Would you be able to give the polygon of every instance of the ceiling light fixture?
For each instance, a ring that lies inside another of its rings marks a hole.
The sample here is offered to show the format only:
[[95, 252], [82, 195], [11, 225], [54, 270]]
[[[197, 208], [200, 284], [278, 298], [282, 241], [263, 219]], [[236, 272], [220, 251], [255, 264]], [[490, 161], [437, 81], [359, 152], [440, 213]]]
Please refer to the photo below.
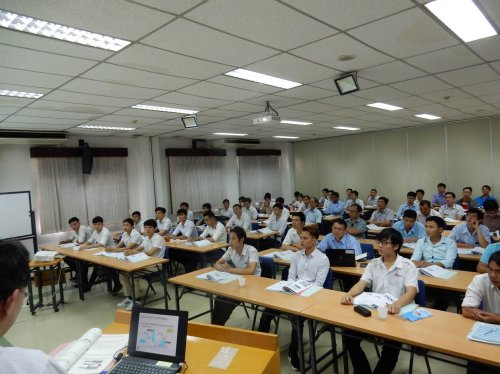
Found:
[[135, 128], [116, 127], [97, 126], [89, 125], [79, 125], [75, 127], [89, 129], [108, 130], [128, 131], [131, 131], [137, 129]]
[[413, 116], [417, 117], [430, 120], [441, 119], [441, 117], [436, 116], [428, 114], [418, 114], [420, 115], [415, 115]]
[[477, 7], [472, 0], [437, 0], [424, 5], [460, 38], [465, 42], [469, 42], [480, 39], [496, 35], [498, 34], [482, 13]]
[[43, 94], [33, 93], [17, 91], [4, 90], [0, 90], [0, 96], [20, 97], [23, 98], [37, 99], [45, 95]]
[[120, 39], [70, 27], [17, 14], [2, 10], [0, 10], [0, 26], [2, 27], [51, 38], [108, 50], [119, 51], [132, 42]]
[[290, 136], [273, 136], [273, 138], [286, 139], [297, 139], [300, 137]]
[[226, 133], [223, 132], [219, 133], [213, 133], [213, 135], [228, 136], [247, 136], [248, 134], [231, 133]]
[[264, 84], [281, 88], [286, 89], [297, 87], [303, 84], [299, 83], [267, 75], [259, 73], [244, 69], [237, 69], [232, 71], [225, 73], [225, 75], [230, 76], [237, 78], [251, 81]]
[[332, 127], [333, 129], [346, 130], [353, 131], [360, 130], [360, 128], [350, 127], [342, 126], [338, 126], [336, 127]]
[[367, 104], [366, 106], [372, 107], [385, 110], [391, 111], [400, 110], [404, 108], [382, 103], [373, 103], [371, 104]]
[[136, 109], [155, 111], [167, 112], [185, 114], [194, 114], [199, 112], [200, 111], [188, 110], [174, 108], [162, 107], [146, 105], [133, 105], [135, 106], [131, 106], [131, 108]]
[[279, 122], [285, 124], [302, 125], [311, 125], [314, 123], [308, 122], [295, 121], [287, 120], [282, 120]]

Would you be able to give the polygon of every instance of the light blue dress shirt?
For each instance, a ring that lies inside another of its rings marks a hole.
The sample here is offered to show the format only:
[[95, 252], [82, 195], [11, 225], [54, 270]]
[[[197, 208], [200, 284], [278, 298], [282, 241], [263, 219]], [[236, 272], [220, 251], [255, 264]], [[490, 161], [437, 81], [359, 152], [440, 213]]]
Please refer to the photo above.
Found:
[[440, 241], [435, 245], [433, 245], [429, 237], [426, 237], [419, 239], [416, 244], [411, 260], [414, 261], [426, 261], [430, 263], [441, 263], [448, 269], [452, 268], [457, 256], [457, 247], [455, 242], [446, 237], [442, 236]]
[[496, 244], [491, 244], [487, 246], [483, 253], [483, 254], [480, 259], [480, 261], [486, 264], [490, 263], [489, 262], [489, 260], [492, 254], [498, 251], [500, 251], [500, 243], [494, 243]]
[[402, 235], [404, 240], [405, 240], [409, 238], [422, 238], [426, 236], [425, 228], [423, 224], [416, 222], [415, 223], [411, 229], [410, 232], [407, 232], [403, 221], [400, 221], [393, 224], [393, 228], [400, 232]]
[[309, 208], [304, 212], [306, 219], [306, 224], [309, 223], [316, 223], [320, 224], [322, 221], [322, 215], [321, 211], [317, 208], [313, 209], [315, 210], [313, 211]]
[[409, 209], [414, 211], [416, 212], [420, 210], [419, 205], [415, 203], [411, 206], [411, 207], [406, 204], [401, 205], [398, 210], [396, 218], [398, 219], [402, 219], [404, 212]]
[[356, 256], [362, 254], [360, 243], [351, 235], [346, 233], [342, 238], [340, 242], [337, 242], [332, 233], [328, 234], [325, 237], [317, 247], [319, 249], [323, 252], [328, 249], [354, 249]]
[[[466, 223], [460, 224], [454, 227], [448, 238], [456, 242], [468, 244], [472, 246], [479, 246], [478, 236], [476, 230], [471, 234], [468, 229]], [[491, 243], [490, 238], [490, 233], [488, 228], [484, 225], [480, 224], [479, 226], [482, 233], [485, 239], [489, 243]]]
[[344, 209], [344, 204], [342, 201], [338, 200], [335, 204], [332, 200], [332, 202], [330, 202], [326, 210], [326, 214], [331, 215], [338, 216], [342, 216]]

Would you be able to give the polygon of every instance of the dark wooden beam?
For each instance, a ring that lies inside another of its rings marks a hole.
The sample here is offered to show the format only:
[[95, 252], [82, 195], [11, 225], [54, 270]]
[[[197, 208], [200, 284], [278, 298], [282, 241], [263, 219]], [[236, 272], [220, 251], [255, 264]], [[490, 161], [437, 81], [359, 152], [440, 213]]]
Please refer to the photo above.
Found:
[[194, 149], [182, 148], [178, 149], [174, 148], [170, 148], [165, 150], [167, 157], [180, 157], [193, 156], [197, 157], [216, 156], [226, 156], [226, 149]]
[[[83, 153], [83, 149], [76, 147], [69, 148], [65, 147], [33, 147], [29, 149], [31, 158], [58, 157], [82, 157]], [[91, 147], [93, 157], [128, 157], [128, 148], [95, 148]]]
[[267, 149], [237, 149], [236, 152], [237, 156], [280, 156], [281, 154], [281, 150]]

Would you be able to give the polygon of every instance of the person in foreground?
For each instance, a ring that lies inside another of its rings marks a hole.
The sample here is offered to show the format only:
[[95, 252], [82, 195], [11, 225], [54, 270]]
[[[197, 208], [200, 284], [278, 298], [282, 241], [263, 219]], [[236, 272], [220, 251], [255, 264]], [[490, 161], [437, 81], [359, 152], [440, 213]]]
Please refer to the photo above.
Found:
[[[0, 338], [5, 335], [15, 322], [20, 311], [28, 296], [26, 289], [27, 285], [31, 281], [28, 269], [30, 259], [27, 249], [20, 243], [16, 241], [0, 241], [0, 276], [2, 280], [0, 283]], [[41, 351], [37, 350], [25, 349], [17, 347], [0, 347], [0, 372], [11, 374], [63, 374], [68, 373], [61, 366], [50, 357]]]
[[[399, 299], [395, 302], [387, 306], [389, 313], [398, 314], [404, 306], [413, 303], [418, 290], [417, 278], [418, 274], [417, 269], [411, 261], [398, 255], [403, 243], [403, 238], [400, 232], [390, 227], [380, 232], [377, 239], [379, 258], [371, 260], [359, 282], [352, 287], [341, 300], [341, 304], [350, 305], [354, 304], [354, 296], [361, 294], [368, 287], [372, 286], [372, 292], [383, 294], [388, 293]], [[361, 346], [361, 340], [368, 335], [359, 332], [349, 331], [350, 334], [359, 337], [346, 337], [345, 342], [355, 373], [372, 373], [369, 362]], [[373, 372], [377, 374], [387, 374], [393, 371], [397, 363], [402, 343], [392, 342], [391, 347], [384, 346], [379, 360]]]
[[[487, 323], [500, 325], [500, 252], [496, 252], [491, 255], [488, 264], [488, 270], [487, 274], [478, 275], [473, 278], [472, 283], [468, 286], [465, 297], [462, 304], [462, 312], [463, 316], [478, 321]], [[468, 367], [467, 374], [490, 373], [497, 373], [499, 370], [491, 367], [473, 362], [469, 362], [467, 366]], [[483, 308], [479, 309], [481, 303], [483, 303]]]

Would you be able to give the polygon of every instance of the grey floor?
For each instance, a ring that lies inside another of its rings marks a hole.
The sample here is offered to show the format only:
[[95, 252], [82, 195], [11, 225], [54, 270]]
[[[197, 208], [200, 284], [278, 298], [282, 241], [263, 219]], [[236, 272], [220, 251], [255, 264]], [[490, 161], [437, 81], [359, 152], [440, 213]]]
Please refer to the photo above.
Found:
[[[95, 285], [90, 292], [86, 294], [86, 301], [80, 301], [77, 290], [73, 288], [72, 282], [67, 283], [64, 294], [67, 304], [61, 307], [59, 312], [55, 313], [51, 307], [46, 307], [32, 316], [27, 305], [23, 308], [15, 324], [0, 342], [4, 346], [12, 345], [27, 348], [39, 349], [48, 353], [62, 343], [76, 339], [89, 329], [93, 327], [104, 328], [113, 321], [117, 303], [123, 299], [123, 295], [113, 296], [107, 293], [106, 284]], [[278, 333], [280, 342], [281, 358], [281, 373], [294, 373], [288, 361], [287, 356], [291, 330], [290, 323], [285, 320], [281, 320]], [[181, 301], [181, 308], [193, 315], [209, 309], [208, 300], [197, 295], [185, 294]], [[252, 318], [248, 319], [245, 314], [243, 308], [236, 308], [226, 326], [247, 329], [252, 329]], [[465, 369], [431, 359], [431, 368], [433, 373], [465, 373]], [[394, 373], [408, 373], [409, 353], [401, 352], [398, 364]], [[317, 342], [318, 357], [331, 348], [329, 334], [324, 334]], [[363, 347], [374, 369], [377, 359], [373, 343], [363, 342]], [[415, 356], [413, 373], [427, 373], [424, 360], [421, 356]], [[209, 314], [196, 319], [196, 321], [210, 323]], [[306, 355], [309, 350], [307, 329], [304, 334]], [[164, 308], [164, 303], [159, 301], [147, 307]], [[174, 285], [168, 285], [168, 290], [173, 299], [174, 291]], [[157, 292], [162, 293], [161, 283], [156, 283], [155, 288]], [[140, 287], [143, 295], [146, 287], [145, 281]], [[339, 360], [339, 372], [343, 372], [342, 360]], [[457, 306], [451, 305], [448, 311], [455, 312]], [[324, 373], [333, 373], [333, 367], [329, 367]], [[337, 338], [339, 353], [341, 349], [341, 340]], [[44, 293], [49, 294], [50, 288], [44, 286]], [[174, 299], [168, 304], [171, 308], [175, 307]], [[339, 286], [335, 281], [334, 289]]]

